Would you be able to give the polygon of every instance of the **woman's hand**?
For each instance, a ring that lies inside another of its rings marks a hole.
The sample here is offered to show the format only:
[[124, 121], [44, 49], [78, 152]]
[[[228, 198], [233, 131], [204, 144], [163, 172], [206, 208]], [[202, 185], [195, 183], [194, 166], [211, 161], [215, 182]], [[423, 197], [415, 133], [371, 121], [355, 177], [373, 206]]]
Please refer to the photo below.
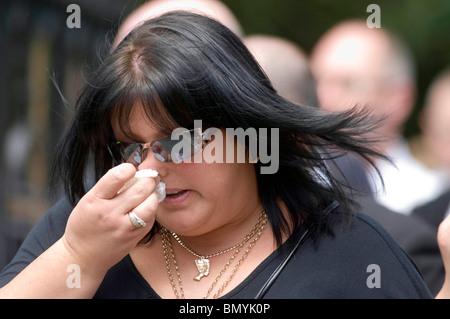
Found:
[[[62, 239], [66, 249], [79, 263], [82, 268], [87, 269], [91, 272], [103, 273], [127, 255], [148, 232], [154, 224], [155, 216], [158, 205], [158, 198], [154, 191], [158, 181], [154, 178], [139, 178], [132, 183], [128, 182], [134, 177], [136, 170], [132, 164], [121, 164], [108, 171], [98, 182], [79, 202], [69, 217], [65, 233]], [[132, 224], [128, 215], [131, 210], [147, 224], [143, 227], [136, 227]]]
[[[104, 175], [92, 189], [81, 199], [70, 215], [64, 236], [50, 247], [31, 263], [9, 283], [0, 289], [0, 298], [90, 298], [94, 295], [108, 270], [130, 252], [147, 233], [153, 225], [158, 204], [157, 194], [153, 191], [158, 181], [153, 178], [145, 178], [133, 179], [136, 171], [132, 164], [122, 164], [112, 169]], [[78, 265], [80, 280], [80, 287], [73, 289], [68, 284], [68, 266]], [[131, 222], [127, 213], [132, 210], [147, 223], [145, 227], [135, 227]]]
[[437, 239], [444, 265], [445, 271], [445, 278], [443, 286], [439, 293], [437, 294], [436, 298], [441, 299], [441, 298], [450, 299], [450, 216], [442, 221], [439, 227], [438, 232]]

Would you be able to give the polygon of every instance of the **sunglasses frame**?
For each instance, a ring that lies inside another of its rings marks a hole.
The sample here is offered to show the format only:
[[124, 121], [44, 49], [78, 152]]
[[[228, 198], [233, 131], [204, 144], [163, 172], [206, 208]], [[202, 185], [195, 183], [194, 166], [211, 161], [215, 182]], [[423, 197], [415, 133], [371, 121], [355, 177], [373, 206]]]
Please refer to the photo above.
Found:
[[[120, 156], [121, 163], [131, 163], [137, 167], [147, 158], [149, 148], [155, 157], [162, 162], [171, 162], [178, 163], [191, 157], [203, 149], [207, 142], [205, 136], [200, 128], [195, 128], [190, 130], [184, 130], [178, 133], [179, 137], [189, 132], [191, 136], [191, 153], [188, 157], [178, 154], [172, 154], [172, 150], [175, 145], [181, 141], [172, 139], [173, 134], [165, 136], [159, 139], [144, 143], [116, 141], [112, 146], [112, 151], [108, 146], [111, 156], [115, 159]], [[134, 150], [127, 158], [122, 150], [121, 150], [119, 145], [126, 145], [126, 147], [137, 146]], [[156, 148], [155, 144], [159, 142], [161, 145], [167, 140], [174, 144], [170, 146], [169, 152], [162, 147], [161, 151]], [[138, 150], [140, 159], [135, 160], [135, 164], [128, 159]], [[167, 152], [167, 156], [165, 157], [161, 154], [162, 150]], [[113, 156], [114, 152], [113, 150], [116, 150], [116, 156]], [[194, 141], [198, 138], [198, 142]]]

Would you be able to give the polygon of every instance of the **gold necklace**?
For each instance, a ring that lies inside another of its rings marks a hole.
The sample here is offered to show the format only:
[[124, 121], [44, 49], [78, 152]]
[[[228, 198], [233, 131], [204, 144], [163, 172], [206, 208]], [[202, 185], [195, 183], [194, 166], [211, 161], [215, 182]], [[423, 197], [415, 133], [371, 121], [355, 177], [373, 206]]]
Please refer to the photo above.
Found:
[[198, 258], [200, 258], [195, 260], [195, 264], [199, 273], [198, 275], [194, 277], [194, 280], [199, 281], [204, 277], [209, 276], [210, 266], [210, 258], [212, 258], [231, 251], [244, 244], [251, 238], [252, 238], [257, 231], [263, 219], [267, 218], [265, 210], [263, 210], [256, 224], [249, 234], [246, 235], [241, 242], [236, 244], [233, 246], [221, 251], [212, 254], [206, 255], [201, 255], [195, 252], [184, 243], [175, 232], [170, 232], [166, 229], [174, 238], [179, 244], [189, 252]]
[[[215, 300], [234, 277], [240, 266], [244, 261], [256, 243], [265, 227], [265, 226], [268, 221], [267, 214], [263, 211], [257, 223], [250, 233], [238, 244], [223, 251], [211, 255], [217, 256], [233, 249], [236, 248], [236, 250], [224, 266], [208, 290], [203, 299], [207, 299], [218, 282], [223, 275], [242, 249], [247, 241], [254, 237], [249, 244], [244, 253], [234, 267], [232, 272], [222, 285], [213, 296]], [[161, 231], [162, 243], [167, 272], [172, 288], [177, 299], [184, 299], [185, 297], [181, 276], [179, 272], [179, 269], [171, 243], [169, 234], [173, 234], [163, 227], [161, 227]], [[175, 269], [180, 292], [178, 292], [172, 272], [171, 268], [171, 259]], [[186, 245], [182, 244], [184, 248], [188, 249]]]

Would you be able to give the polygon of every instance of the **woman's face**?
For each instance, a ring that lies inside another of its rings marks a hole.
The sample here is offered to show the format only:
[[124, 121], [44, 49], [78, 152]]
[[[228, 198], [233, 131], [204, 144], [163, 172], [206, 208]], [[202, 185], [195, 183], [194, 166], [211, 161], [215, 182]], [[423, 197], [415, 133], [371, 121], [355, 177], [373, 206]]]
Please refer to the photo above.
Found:
[[[167, 195], [164, 201], [160, 203], [156, 217], [157, 221], [164, 226], [182, 236], [196, 236], [208, 233], [221, 228], [225, 229], [238, 223], [248, 217], [260, 214], [261, 206], [258, 195], [255, 169], [252, 163], [208, 163], [204, 161], [200, 163], [187, 163], [161, 162], [150, 152], [143, 162], [139, 165], [138, 169], [153, 169], [158, 171], [162, 182], [166, 183], [166, 191]], [[130, 118], [132, 131], [137, 140], [131, 141], [120, 130], [118, 124], [113, 122], [113, 128], [116, 139], [125, 142], [135, 142], [146, 143], [164, 137], [161, 133], [155, 130], [148, 120], [142, 107], [138, 105], [133, 111]]]

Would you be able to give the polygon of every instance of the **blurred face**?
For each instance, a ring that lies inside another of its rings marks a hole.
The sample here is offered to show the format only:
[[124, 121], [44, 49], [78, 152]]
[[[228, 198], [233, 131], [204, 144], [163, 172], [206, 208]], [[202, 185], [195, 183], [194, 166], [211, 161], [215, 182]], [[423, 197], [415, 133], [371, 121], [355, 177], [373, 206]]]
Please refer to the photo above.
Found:
[[374, 48], [374, 44], [361, 37], [352, 37], [343, 35], [342, 37], [335, 36], [334, 39], [329, 39], [315, 54], [312, 60], [312, 68], [317, 81], [318, 96], [321, 107], [331, 111], [337, 111], [350, 108], [358, 104], [362, 105], [369, 104], [378, 107], [380, 96], [383, 92], [382, 69], [380, 66], [382, 57], [380, 56], [379, 51]]
[[[158, 171], [161, 179], [166, 185], [166, 198], [159, 206], [156, 217], [157, 221], [164, 226], [180, 235], [189, 236], [197, 236], [238, 223], [255, 214], [259, 215], [261, 206], [258, 198], [255, 168], [251, 163], [209, 163], [205, 161], [198, 163], [186, 163], [162, 162], [153, 155], [150, 149], [148, 155], [137, 169], [153, 169]], [[117, 123], [113, 122], [113, 129], [117, 140], [125, 142], [134, 142], [146, 143], [164, 137], [164, 135], [154, 129], [147, 119], [141, 106], [136, 106], [130, 118], [134, 141], [121, 132]]]
[[450, 169], [450, 79], [437, 85], [431, 96], [428, 104], [425, 110], [425, 114], [422, 120], [422, 131], [427, 144], [430, 151], [440, 164]]
[[361, 108], [369, 106], [375, 116], [385, 118], [378, 132], [385, 136], [397, 136], [410, 112], [413, 104], [413, 89], [410, 82], [394, 80], [390, 77], [392, 62], [390, 55], [390, 42], [384, 35], [363, 26], [347, 26], [326, 36], [318, 44], [311, 55], [311, 68], [317, 81], [317, 91], [320, 108], [331, 111], [342, 111], [357, 106]]

